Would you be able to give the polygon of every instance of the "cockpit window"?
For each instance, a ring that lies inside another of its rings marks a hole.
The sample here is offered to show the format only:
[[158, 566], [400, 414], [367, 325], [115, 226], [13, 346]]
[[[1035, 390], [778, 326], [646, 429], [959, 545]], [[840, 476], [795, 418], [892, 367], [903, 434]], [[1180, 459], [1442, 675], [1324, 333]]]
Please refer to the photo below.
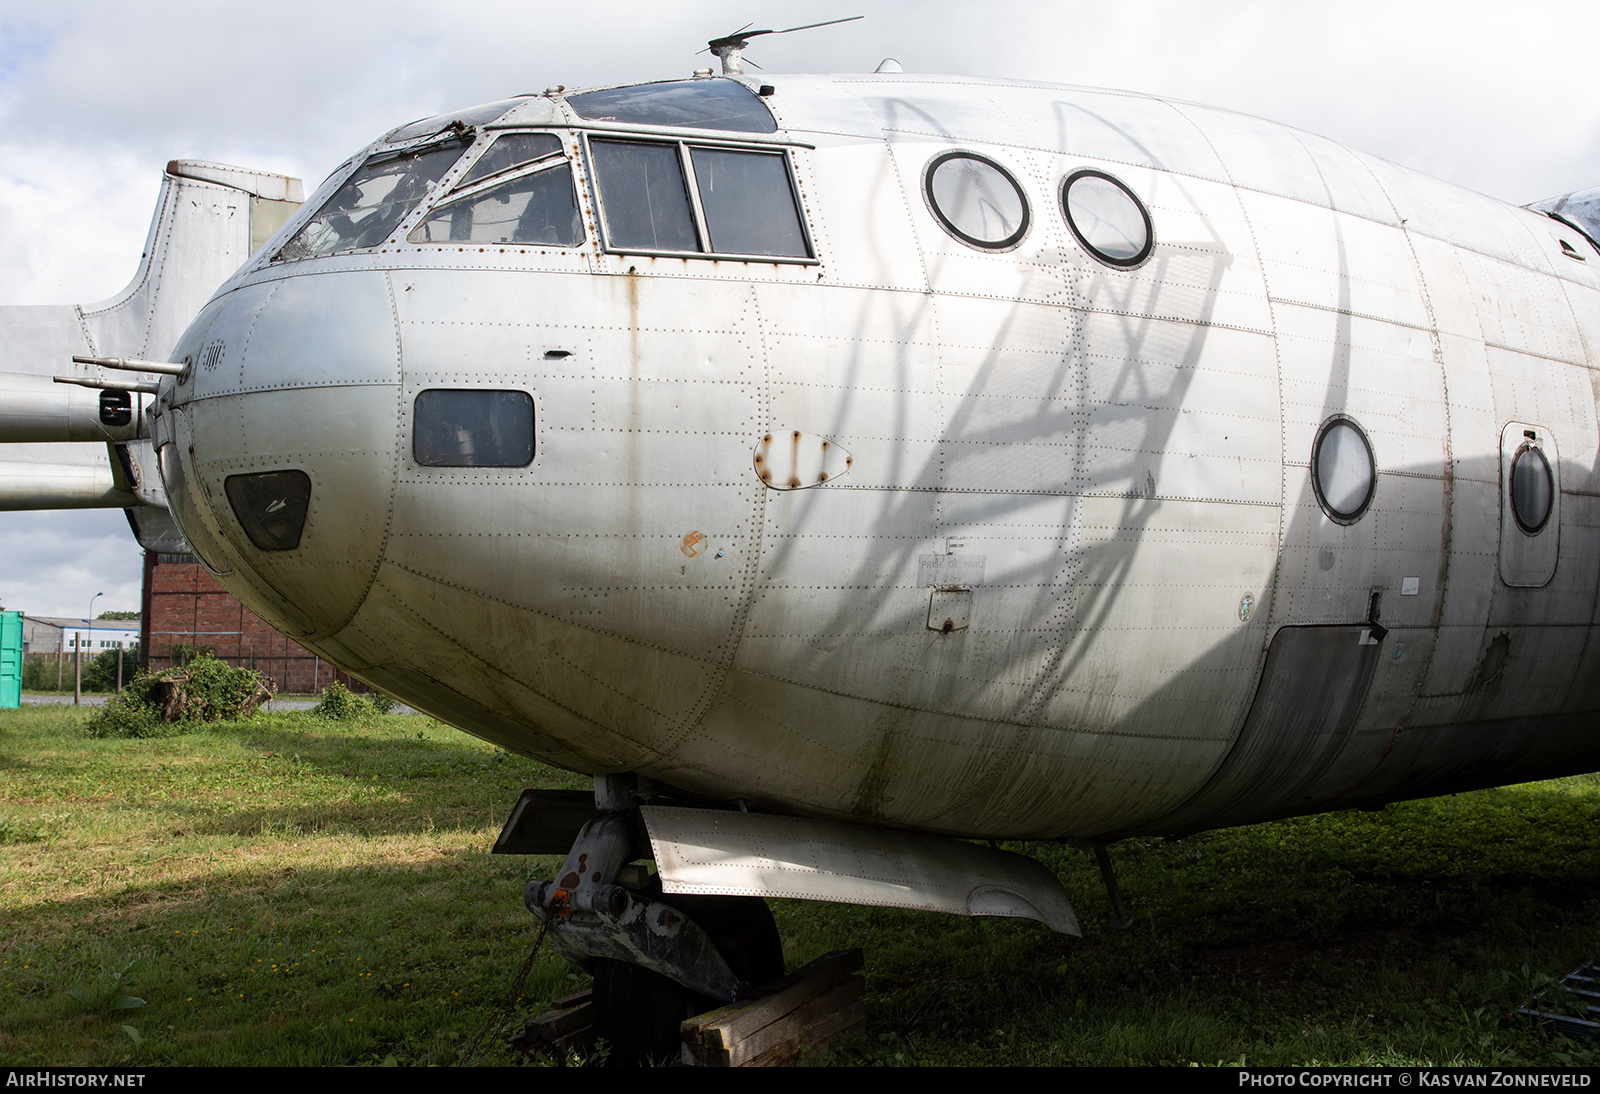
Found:
[[482, 179], [561, 153], [561, 141], [554, 133], [514, 133], [501, 135], [464, 175], [454, 188], [461, 189]]
[[464, 127], [483, 125], [499, 117], [528, 97], [523, 96], [466, 108], [458, 111], [422, 119], [400, 128], [388, 137], [387, 143], [396, 144], [440, 132], [458, 121]]
[[449, 242], [575, 246], [583, 242], [584, 235], [569, 168], [565, 162], [526, 174], [435, 208], [407, 237], [412, 243]]
[[777, 127], [772, 115], [758, 97], [736, 81], [721, 78], [654, 83], [579, 94], [568, 97], [566, 101], [581, 117], [589, 120], [755, 133], [774, 133]]
[[662, 251], [701, 251], [676, 145], [594, 140], [591, 145], [598, 187], [605, 210], [608, 241], [615, 247], [630, 247]]
[[714, 254], [741, 257], [775, 257], [808, 261], [813, 258], [791, 176], [786, 152], [704, 146], [681, 142], [648, 142], [590, 138], [589, 147], [609, 248], [617, 251]]
[[713, 251], [725, 253], [805, 257], [808, 253], [783, 154], [701, 147], [691, 149], [691, 156]]
[[402, 151], [384, 151], [372, 155], [334, 194], [274, 258], [277, 262], [378, 246], [420, 202], [429, 195], [461, 155], [468, 142], [457, 138]]

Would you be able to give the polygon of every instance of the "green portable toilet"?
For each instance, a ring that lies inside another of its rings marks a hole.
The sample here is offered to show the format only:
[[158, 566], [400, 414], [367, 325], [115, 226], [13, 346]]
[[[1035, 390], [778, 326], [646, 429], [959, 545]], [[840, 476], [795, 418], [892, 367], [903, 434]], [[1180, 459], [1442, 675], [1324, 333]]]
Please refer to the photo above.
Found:
[[0, 611], [0, 709], [16, 708], [20, 705], [22, 670], [22, 613], [18, 611]]

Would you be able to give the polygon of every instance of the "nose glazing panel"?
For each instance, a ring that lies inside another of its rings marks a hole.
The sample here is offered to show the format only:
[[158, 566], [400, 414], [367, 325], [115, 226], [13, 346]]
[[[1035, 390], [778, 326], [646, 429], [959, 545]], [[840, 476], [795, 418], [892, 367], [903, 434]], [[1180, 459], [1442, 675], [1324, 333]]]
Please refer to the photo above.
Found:
[[225, 479], [225, 489], [233, 511], [251, 542], [263, 551], [286, 551], [298, 548], [304, 528], [311, 491], [311, 479], [299, 469], [249, 475], [234, 475]]

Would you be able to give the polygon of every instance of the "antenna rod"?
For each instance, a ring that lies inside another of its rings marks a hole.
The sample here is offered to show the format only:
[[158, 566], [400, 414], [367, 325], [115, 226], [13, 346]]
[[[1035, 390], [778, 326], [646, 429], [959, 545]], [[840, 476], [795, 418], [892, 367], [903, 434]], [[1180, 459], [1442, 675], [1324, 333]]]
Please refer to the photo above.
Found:
[[723, 76], [744, 74], [742, 52], [752, 38], [765, 35], [781, 34], [833, 25], [863, 19], [862, 15], [849, 17], [778, 30], [767, 29], [759, 30], [742, 30], [708, 42], [708, 50], [721, 60]]

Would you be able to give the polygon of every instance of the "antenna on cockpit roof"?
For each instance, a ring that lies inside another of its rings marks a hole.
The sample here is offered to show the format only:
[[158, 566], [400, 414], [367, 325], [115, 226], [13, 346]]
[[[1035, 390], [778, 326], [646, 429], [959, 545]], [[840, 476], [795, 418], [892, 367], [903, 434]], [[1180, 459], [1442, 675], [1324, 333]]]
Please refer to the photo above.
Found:
[[742, 52], [752, 38], [765, 35], [780, 34], [838, 24], [865, 18], [859, 15], [845, 18], [779, 30], [751, 30], [746, 27], [729, 35], [711, 40], [708, 44], [708, 51], [720, 58], [722, 66], [722, 75], [727, 76], [744, 74]]

